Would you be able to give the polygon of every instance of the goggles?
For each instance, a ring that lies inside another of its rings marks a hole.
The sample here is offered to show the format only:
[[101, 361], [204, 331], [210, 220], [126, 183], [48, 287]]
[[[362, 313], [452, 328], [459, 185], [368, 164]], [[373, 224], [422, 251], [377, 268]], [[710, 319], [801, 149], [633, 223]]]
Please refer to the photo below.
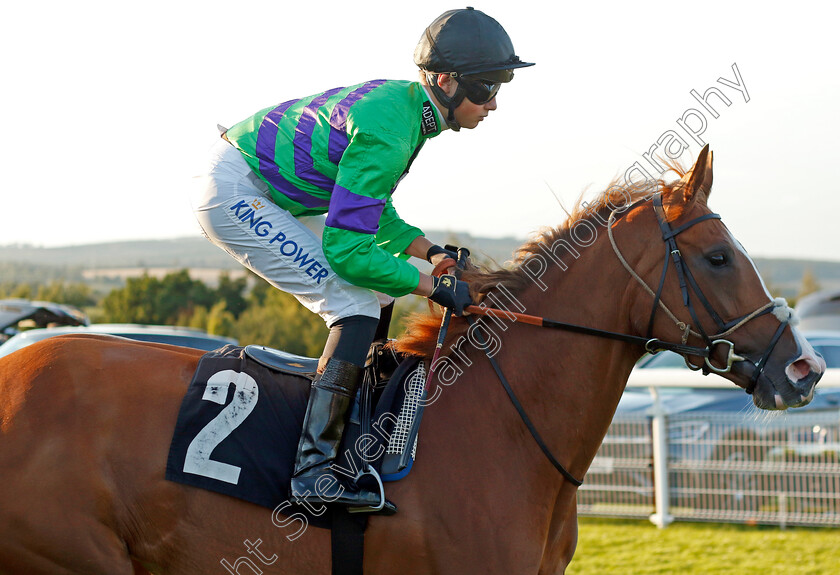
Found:
[[495, 98], [501, 86], [501, 83], [491, 83], [487, 80], [467, 78], [461, 78], [457, 80], [460, 86], [463, 90], [467, 98], [473, 103], [477, 105], [483, 105]]
[[463, 90], [467, 98], [476, 105], [483, 105], [495, 98], [502, 84], [511, 81], [513, 77], [513, 70], [500, 70], [502, 71], [489, 72], [478, 75], [474, 75], [456, 76], [455, 78]]

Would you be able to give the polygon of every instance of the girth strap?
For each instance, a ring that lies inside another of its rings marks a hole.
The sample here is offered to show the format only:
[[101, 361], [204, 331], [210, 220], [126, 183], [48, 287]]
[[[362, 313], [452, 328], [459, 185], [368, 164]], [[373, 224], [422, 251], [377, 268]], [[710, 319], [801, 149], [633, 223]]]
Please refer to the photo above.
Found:
[[364, 537], [367, 520], [367, 514], [350, 514], [345, 507], [336, 506], [332, 511], [331, 538], [332, 575], [363, 575]]

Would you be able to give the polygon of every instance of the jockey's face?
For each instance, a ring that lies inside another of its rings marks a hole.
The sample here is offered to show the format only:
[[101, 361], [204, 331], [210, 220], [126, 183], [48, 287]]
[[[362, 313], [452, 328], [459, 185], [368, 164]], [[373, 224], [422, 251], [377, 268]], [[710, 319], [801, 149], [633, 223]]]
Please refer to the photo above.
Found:
[[[495, 97], [484, 104], [475, 104], [467, 98], [464, 98], [461, 104], [456, 108], [454, 112], [456, 120], [462, 128], [471, 129], [475, 128], [492, 110], [496, 110], [497, 106]], [[457, 82], [449, 76], [442, 74], [439, 77], [438, 84], [450, 97], [454, 96], [458, 86]]]
[[496, 101], [495, 97], [484, 104], [479, 105], [472, 102], [466, 97], [459, 106], [454, 111], [455, 117], [462, 128], [471, 129], [475, 128], [491, 111], [497, 109]]

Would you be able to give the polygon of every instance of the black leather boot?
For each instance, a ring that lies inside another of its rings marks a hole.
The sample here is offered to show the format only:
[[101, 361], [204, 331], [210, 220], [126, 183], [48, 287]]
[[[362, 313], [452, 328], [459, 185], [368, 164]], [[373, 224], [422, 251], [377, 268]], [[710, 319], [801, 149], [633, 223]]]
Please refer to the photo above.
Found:
[[376, 507], [380, 505], [380, 494], [363, 489], [355, 491], [342, 483], [330, 466], [337, 456], [346, 422], [347, 413], [359, 382], [362, 368], [350, 363], [331, 357], [324, 371], [313, 383], [296, 458], [294, 474], [291, 481], [291, 495], [295, 499], [318, 504], [330, 503], [354, 507]]

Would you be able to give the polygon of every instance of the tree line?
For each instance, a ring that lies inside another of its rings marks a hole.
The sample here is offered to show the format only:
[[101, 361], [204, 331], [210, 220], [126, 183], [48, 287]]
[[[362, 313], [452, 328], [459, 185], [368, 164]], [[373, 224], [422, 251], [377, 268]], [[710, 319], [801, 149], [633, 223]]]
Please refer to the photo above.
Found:
[[[214, 287], [191, 277], [187, 268], [158, 278], [145, 272], [140, 277], [128, 278], [124, 286], [113, 289], [105, 295], [99, 294], [87, 283], [57, 280], [41, 283], [0, 281], [0, 298], [17, 298], [46, 301], [71, 305], [85, 311], [94, 323], [133, 323], [155, 325], [175, 325], [202, 329], [211, 334], [236, 338], [241, 345], [256, 344], [282, 349], [297, 354], [318, 357], [323, 349], [328, 331], [322, 319], [302, 306], [294, 297], [274, 288], [255, 275], [233, 279], [223, 271]], [[403, 329], [405, 317], [412, 311], [420, 309], [422, 298], [411, 296], [399, 299], [391, 327], [392, 337]]]

